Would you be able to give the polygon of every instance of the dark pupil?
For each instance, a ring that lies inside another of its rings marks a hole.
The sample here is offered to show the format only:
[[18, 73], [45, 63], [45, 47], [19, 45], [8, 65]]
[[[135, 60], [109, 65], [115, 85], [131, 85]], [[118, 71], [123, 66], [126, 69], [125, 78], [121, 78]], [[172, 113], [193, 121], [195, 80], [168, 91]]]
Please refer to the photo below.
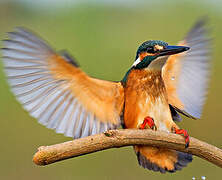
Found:
[[147, 50], [148, 53], [154, 53], [154, 48], [152, 47], [148, 47]]

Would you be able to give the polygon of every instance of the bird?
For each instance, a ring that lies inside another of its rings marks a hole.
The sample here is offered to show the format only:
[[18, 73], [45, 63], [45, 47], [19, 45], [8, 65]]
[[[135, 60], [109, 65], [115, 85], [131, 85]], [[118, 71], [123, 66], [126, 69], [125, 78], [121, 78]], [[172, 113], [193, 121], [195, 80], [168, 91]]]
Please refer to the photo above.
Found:
[[[8, 37], [3, 42], [3, 48], [1, 48], [5, 74], [12, 91], [17, 99], [27, 111], [43, 125], [67, 136], [75, 139], [100, 133], [110, 129], [115, 129], [121, 127], [128, 129], [147, 129], [179, 134], [183, 135], [185, 139], [185, 148], [189, 146], [189, 135], [187, 131], [180, 128], [176, 123], [182, 121], [181, 114], [192, 119], [200, 119], [207, 92], [210, 69], [210, 40], [205, 19], [199, 19], [194, 25], [182, 41], [176, 45], [172, 46], [161, 40], [148, 40], [141, 44], [136, 52], [135, 60], [123, 78], [119, 81], [110, 81], [98, 79], [90, 76], [83, 72], [80, 67], [75, 58], [65, 50], [57, 51], [39, 36], [26, 28], [18, 27], [13, 31], [8, 33]], [[187, 153], [172, 150], [162, 147], [161, 148], [144, 145], [135, 145], [134, 150], [136, 154], [139, 165], [144, 168], [162, 173], [168, 172], [172, 173], [182, 169], [192, 161], [192, 155]]]

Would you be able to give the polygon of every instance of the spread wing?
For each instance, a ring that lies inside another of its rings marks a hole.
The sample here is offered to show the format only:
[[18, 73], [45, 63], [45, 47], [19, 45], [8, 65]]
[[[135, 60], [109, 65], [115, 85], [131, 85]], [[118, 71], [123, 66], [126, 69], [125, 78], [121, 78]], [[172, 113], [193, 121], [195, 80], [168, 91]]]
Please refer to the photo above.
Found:
[[23, 106], [33, 117], [37, 118], [39, 122], [49, 128], [54, 129], [59, 133], [63, 133], [67, 136], [78, 138], [105, 131], [106, 130], [116, 128], [120, 123], [120, 115], [122, 111], [124, 92], [121, 83], [112, 82], [96, 79], [88, 76], [79, 68], [73, 58], [68, 54], [66, 52], [61, 55], [57, 53], [45, 42], [43, 40], [27, 30], [18, 27], [15, 32], [9, 32], [9, 40], [4, 40], [4, 48], [2, 48], [4, 66], [8, 81], [14, 94], [15, 94], [18, 100]]
[[205, 26], [205, 22], [202, 18], [202, 20], [198, 21], [187, 35], [184, 41], [181, 42], [180, 45], [190, 46], [190, 50], [184, 53], [179, 54], [175, 55], [169, 57], [166, 63], [163, 68], [162, 74], [165, 84], [167, 90], [169, 103], [179, 112], [181, 112], [190, 117], [200, 118], [202, 110], [203, 105], [205, 100], [205, 96], [207, 89], [207, 85], [209, 77], [210, 63], [210, 40], [207, 35], [207, 30]]

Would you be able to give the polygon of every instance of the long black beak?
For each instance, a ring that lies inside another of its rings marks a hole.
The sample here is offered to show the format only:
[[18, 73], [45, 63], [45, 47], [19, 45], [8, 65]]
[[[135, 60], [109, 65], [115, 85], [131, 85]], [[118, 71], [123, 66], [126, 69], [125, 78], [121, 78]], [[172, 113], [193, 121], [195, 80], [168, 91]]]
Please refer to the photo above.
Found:
[[191, 48], [184, 46], [167, 46], [166, 48], [160, 51], [159, 56], [171, 55], [183, 52], [188, 50]]

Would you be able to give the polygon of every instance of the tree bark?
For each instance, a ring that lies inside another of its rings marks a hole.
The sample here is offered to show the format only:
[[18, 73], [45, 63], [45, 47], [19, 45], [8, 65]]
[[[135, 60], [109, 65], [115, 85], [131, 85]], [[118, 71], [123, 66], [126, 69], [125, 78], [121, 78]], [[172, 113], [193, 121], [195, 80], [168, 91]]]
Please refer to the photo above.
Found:
[[158, 147], [162, 147], [176, 150], [178, 151], [190, 153], [208, 161], [222, 168], [222, 150], [212, 145], [206, 143], [197, 139], [190, 137], [190, 144], [188, 148], [185, 148], [185, 141], [182, 136], [171, 133], [166, 133], [166, 132], [147, 130], [125, 129], [123, 130], [110, 130], [103, 133], [74, 140], [62, 143], [49, 146], [45, 146], [39, 147], [36, 153], [33, 158], [34, 163], [38, 165], [47, 165], [59, 161], [91, 153], [111, 148], [117, 148], [125, 146], [140, 145], [148, 145]]

